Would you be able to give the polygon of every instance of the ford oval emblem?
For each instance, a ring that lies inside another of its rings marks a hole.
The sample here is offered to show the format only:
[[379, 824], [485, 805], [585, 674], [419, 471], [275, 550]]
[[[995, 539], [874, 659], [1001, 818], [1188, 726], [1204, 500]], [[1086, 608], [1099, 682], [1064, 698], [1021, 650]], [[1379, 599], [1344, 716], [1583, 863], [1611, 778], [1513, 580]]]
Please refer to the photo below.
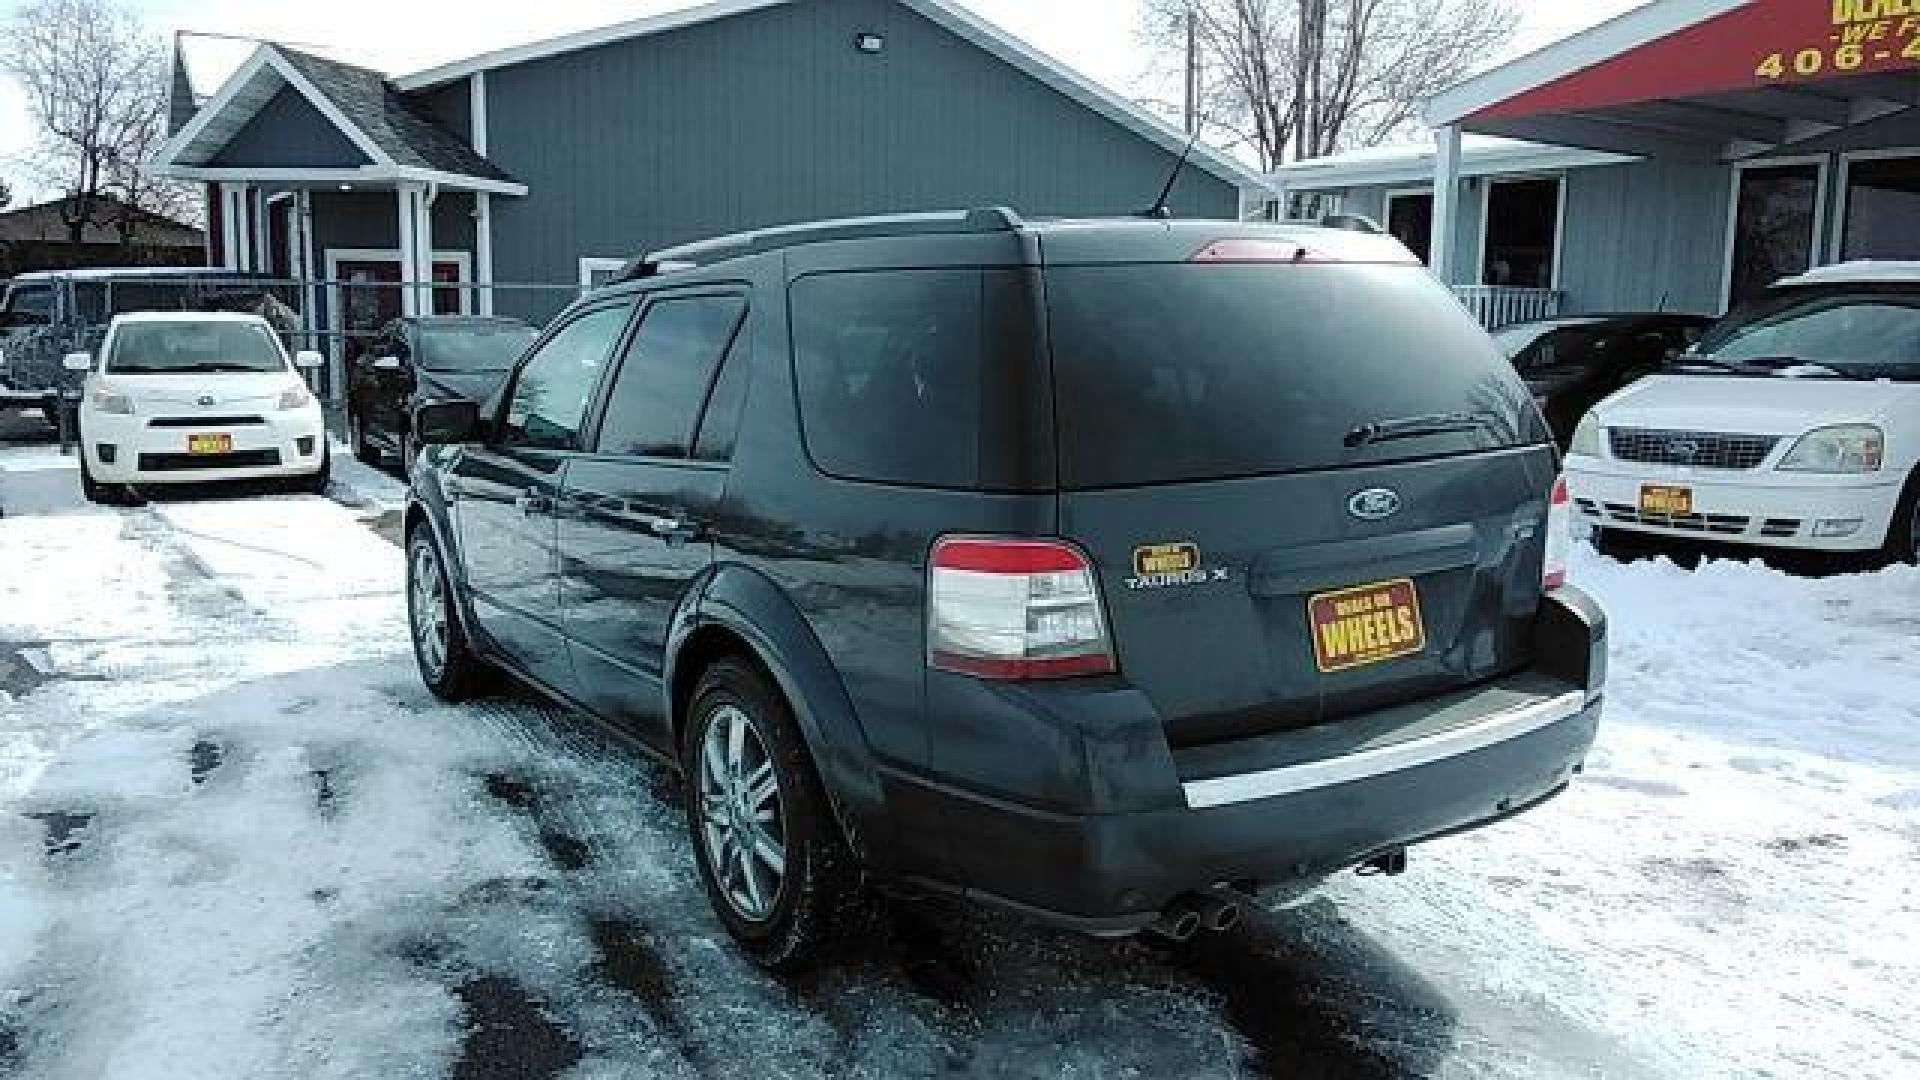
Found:
[[1380, 521], [1397, 514], [1402, 507], [1402, 500], [1398, 492], [1385, 488], [1362, 490], [1351, 497], [1348, 504], [1349, 511], [1353, 517], [1366, 521]]

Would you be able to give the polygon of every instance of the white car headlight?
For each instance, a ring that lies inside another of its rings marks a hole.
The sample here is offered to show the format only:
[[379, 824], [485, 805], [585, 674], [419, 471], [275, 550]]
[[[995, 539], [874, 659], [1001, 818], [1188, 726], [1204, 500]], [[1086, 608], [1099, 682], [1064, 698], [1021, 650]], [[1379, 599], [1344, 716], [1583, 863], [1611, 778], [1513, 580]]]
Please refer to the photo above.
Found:
[[1593, 412], [1588, 412], [1579, 422], [1570, 442], [1569, 451], [1570, 455], [1578, 456], [1597, 457], [1601, 456], [1601, 427]]
[[1880, 428], [1870, 425], [1842, 425], [1814, 430], [1800, 438], [1780, 464], [1780, 471], [1833, 474], [1876, 473], [1884, 462], [1884, 433]]
[[281, 394], [278, 400], [277, 409], [281, 411], [291, 411], [306, 407], [313, 399], [311, 394], [305, 385], [301, 384], [288, 389]]
[[129, 395], [97, 386], [89, 395], [89, 403], [94, 411], [105, 414], [131, 415], [135, 412], [132, 400]]

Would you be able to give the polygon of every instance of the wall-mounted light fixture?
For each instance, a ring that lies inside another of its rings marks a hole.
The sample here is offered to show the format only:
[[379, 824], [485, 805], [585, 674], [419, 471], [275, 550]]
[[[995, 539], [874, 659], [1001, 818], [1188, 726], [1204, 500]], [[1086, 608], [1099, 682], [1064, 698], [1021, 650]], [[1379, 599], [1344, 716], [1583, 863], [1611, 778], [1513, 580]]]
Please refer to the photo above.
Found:
[[861, 52], [871, 55], [875, 55], [884, 51], [886, 42], [883, 35], [870, 32], [857, 33], [854, 39], [855, 47]]

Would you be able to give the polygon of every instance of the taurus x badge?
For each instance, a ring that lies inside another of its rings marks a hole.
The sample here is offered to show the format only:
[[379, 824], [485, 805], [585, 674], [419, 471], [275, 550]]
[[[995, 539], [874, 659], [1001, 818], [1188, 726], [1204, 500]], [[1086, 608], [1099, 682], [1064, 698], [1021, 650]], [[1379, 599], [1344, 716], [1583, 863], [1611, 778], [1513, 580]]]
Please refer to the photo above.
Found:
[[1398, 492], [1385, 488], [1362, 490], [1351, 497], [1348, 503], [1349, 512], [1355, 518], [1366, 521], [1380, 521], [1397, 514], [1402, 507], [1402, 500]]

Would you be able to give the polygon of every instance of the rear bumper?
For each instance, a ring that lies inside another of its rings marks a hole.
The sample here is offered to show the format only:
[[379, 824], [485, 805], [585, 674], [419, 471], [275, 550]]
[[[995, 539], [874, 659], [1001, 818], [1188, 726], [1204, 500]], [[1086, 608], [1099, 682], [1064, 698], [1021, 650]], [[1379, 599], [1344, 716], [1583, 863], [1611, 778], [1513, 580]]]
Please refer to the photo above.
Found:
[[1111, 724], [1118, 711], [1094, 717], [1082, 757], [1087, 769], [1088, 808], [1038, 804], [1013, 795], [889, 775], [890, 802], [948, 838], [951, 873], [940, 885], [1049, 923], [1091, 933], [1122, 934], [1142, 929], [1179, 895], [1224, 884], [1255, 893], [1298, 891], [1332, 874], [1424, 840], [1492, 823], [1540, 804], [1564, 789], [1582, 767], [1597, 733], [1605, 671], [1605, 621], [1587, 599], [1571, 590], [1544, 607], [1536, 635], [1536, 669], [1465, 691], [1319, 727], [1194, 749], [1156, 748]]
[[[1262, 893], [1304, 886], [1398, 848], [1485, 825], [1538, 805], [1564, 789], [1583, 764], [1596, 734], [1602, 703], [1578, 696], [1578, 704], [1545, 723], [1517, 728], [1517, 734], [1403, 767], [1357, 765], [1345, 778], [1321, 783], [1306, 775], [1257, 774], [1183, 785], [1191, 805], [1128, 814], [1080, 815], [1052, 813], [948, 790], [922, 794], [939, 801], [971, 898], [1015, 909], [1046, 922], [1089, 933], [1129, 933], [1146, 927], [1178, 895], [1225, 882]], [[1206, 797], [1232, 794], [1232, 783], [1251, 789], [1285, 779], [1297, 780], [1276, 793], [1207, 805]]]

